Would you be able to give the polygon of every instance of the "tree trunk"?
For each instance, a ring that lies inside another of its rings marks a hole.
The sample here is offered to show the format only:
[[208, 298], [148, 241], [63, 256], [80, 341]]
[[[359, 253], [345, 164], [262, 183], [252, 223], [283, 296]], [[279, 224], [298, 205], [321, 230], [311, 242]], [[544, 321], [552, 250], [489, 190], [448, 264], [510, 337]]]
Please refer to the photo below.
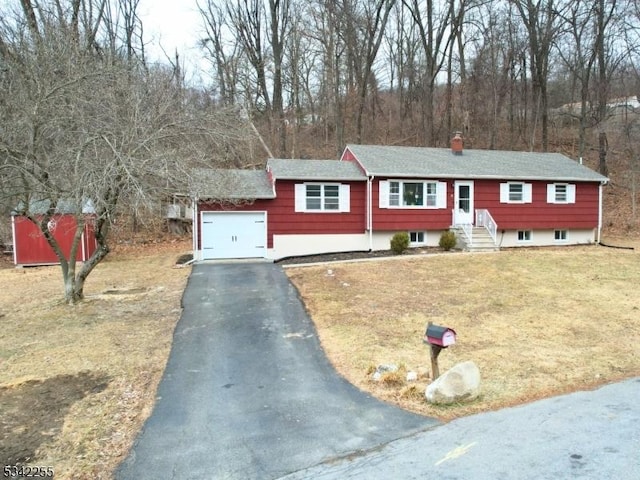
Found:
[[598, 147], [599, 154], [599, 158], [598, 169], [599, 173], [605, 176], [608, 176], [608, 169], [606, 159], [607, 155], [608, 145], [607, 136], [605, 131], [601, 130], [598, 136], [598, 141], [599, 149]]

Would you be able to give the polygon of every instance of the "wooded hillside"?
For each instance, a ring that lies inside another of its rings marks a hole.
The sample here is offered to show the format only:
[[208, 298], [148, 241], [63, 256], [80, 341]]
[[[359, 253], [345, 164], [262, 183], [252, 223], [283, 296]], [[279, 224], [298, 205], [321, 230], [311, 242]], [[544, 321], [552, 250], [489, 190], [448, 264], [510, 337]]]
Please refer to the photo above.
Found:
[[210, 96], [220, 105], [245, 105], [277, 157], [335, 158], [347, 143], [447, 146], [454, 130], [463, 132], [465, 148], [558, 151], [585, 163], [613, 179], [607, 190], [607, 221], [627, 230], [637, 224], [635, 201], [639, 131], [638, 122], [640, 79], [637, 67], [640, 30], [640, 6], [633, 0], [396, 0], [269, 0], [202, 0], [197, 2], [208, 34], [200, 42], [210, 61], [213, 82], [207, 86]]
[[[548, 151], [559, 151], [611, 177], [611, 184], [606, 190], [606, 226], [634, 230], [638, 224], [635, 201], [640, 141], [640, 75], [638, 68], [640, 37], [640, 5], [634, 0], [313, 0], [197, 0], [202, 32], [198, 46], [207, 62], [197, 77], [209, 79], [197, 85], [188, 84], [181, 52], [169, 53], [160, 66], [147, 57], [148, 41], [140, 14], [140, 0], [6, 0], [0, 27], [0, 81], [11, 82], [10, 74], [29, 71], [16, 69], [16, 47], [34, 52], [39, 38], [63, 38], [61, 45], [78, 44], [92, 62], [116, 61], [124, 77], [138, 92], [151, 92], [162, 84], [163, 93], [145, 100], [145, 108], [168, 115], [188, 107], [192, 119], [203, 113], [234, 112], [240, 123], [250, 120], [261, 136], [261, 145], [252, 132], [229, 123], [208, 146], [214, 161], [200, 163], [255, 167], [264, 163], [268, 156], [287, 158], [337, 158], [347, 143], [382, 144], [446, 147], [454, 131], [462, 131], [466, 148]], [[72, 96], [77, 72], [45, 65], [33, 73], [54, 72], [46, 78]], [[4, 106], [16, 101], [9, 98], [3, 106], [4, 144], [0, 145], [0, 161], [16, 155], [10, 110]], [[93, 81], [96, 104], [114, 83]], [[22, 93], [31, 104], [43, 92], [31, 87]], [[59, 121], [60, 139], [77, 138], [75, 131], [66, 131]], [[169, 153], [176, 163], [183, 162], [174, 142]], [[236, 148], [239, 132], [253, 145]], [[117, 157], [126, 146], [124, 142], [111, 145]], [[67, 50], [57, 52], [63, 63]], [[83, 100], [87, 115], [93, 108]], [[175, 170], [183, 177], [187, 167]], [[175, 176], [165, 182], [169, 188]]]

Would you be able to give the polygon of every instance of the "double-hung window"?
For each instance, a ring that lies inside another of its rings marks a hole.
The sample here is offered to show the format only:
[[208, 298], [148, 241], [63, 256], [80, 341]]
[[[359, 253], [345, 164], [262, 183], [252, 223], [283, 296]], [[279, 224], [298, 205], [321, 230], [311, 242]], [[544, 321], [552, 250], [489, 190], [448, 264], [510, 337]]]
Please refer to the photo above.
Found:
[[524, 202], [524, 183], [511, 183], [507, 185], [509, 186], [508, 198], [509, 202]]
[[350, 190], [349, 185], [341, 184], [306, 183], [295, 185], [295, 211], [300, 212], [348, 212], [350, 208]]
[[380, 181], [379, 196], [379, 204], [380, 208], [446, 208], [446, 183], [435, 181], [413, 181], [391, 180], [389, 181]]
[[570, 204], [575, 203], [575, 184], [559, 183], [547, 184], [547, 203], [562, 204]]
[[532, 184], [521, 182], [509, 182], [500, 184], [500, 203], [532, 203]]
[[306, 210], [339, 210], [339, 185], [307, 184], [305, 195]]

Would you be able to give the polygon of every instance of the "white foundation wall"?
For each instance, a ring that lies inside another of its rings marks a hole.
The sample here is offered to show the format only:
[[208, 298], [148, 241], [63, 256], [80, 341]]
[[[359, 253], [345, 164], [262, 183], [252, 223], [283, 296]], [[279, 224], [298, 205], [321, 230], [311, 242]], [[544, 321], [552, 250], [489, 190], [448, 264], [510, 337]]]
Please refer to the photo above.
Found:
[[568, 245], [591, 244], [595, 243], [596, 239], [596, 231], [592, 229], [588, 230], [572, 230], [566, 229], [566, 240], [555, 240], [555, 230], [530, 230], [531, 234], [530, 240], [518, 240], [518, 231], [507, 230], [503, 233], [499, 230], [497, 234], [497, 242], [499, 247], [516, 247], [539, 246], [557, 246]]
[[[390, 250], [390, 243], [391, 239], [396, 232], [373, 232], [372, 250]], [[424, 231], [425, 240], [424, 243], [416, 244], [411, 244], [410, 247], [419, 247], [423, 246], [438, 247], [441, 235], [445, 230], [441, 231]]]
[[286, 235], [273, 235], [273, 248], [267, 249], [267, 258], [276, 260], [287, 257], [341, 252], [358, 251], [369, 251], [369, 236], [366, 232], [361, 234], [308, 234]]

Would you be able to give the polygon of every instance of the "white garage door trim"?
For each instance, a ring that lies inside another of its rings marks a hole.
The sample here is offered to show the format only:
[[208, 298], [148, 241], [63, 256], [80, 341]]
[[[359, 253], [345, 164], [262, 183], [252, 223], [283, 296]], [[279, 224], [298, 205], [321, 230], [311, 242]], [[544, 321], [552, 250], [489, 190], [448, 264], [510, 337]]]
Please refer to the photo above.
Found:
[[201, 219], [200, 223], [202, 259], [263, 258], [267, 255], [267, 212], [263, 211], [233, 212], [212, 212], [206, 211], [201, 213]]

